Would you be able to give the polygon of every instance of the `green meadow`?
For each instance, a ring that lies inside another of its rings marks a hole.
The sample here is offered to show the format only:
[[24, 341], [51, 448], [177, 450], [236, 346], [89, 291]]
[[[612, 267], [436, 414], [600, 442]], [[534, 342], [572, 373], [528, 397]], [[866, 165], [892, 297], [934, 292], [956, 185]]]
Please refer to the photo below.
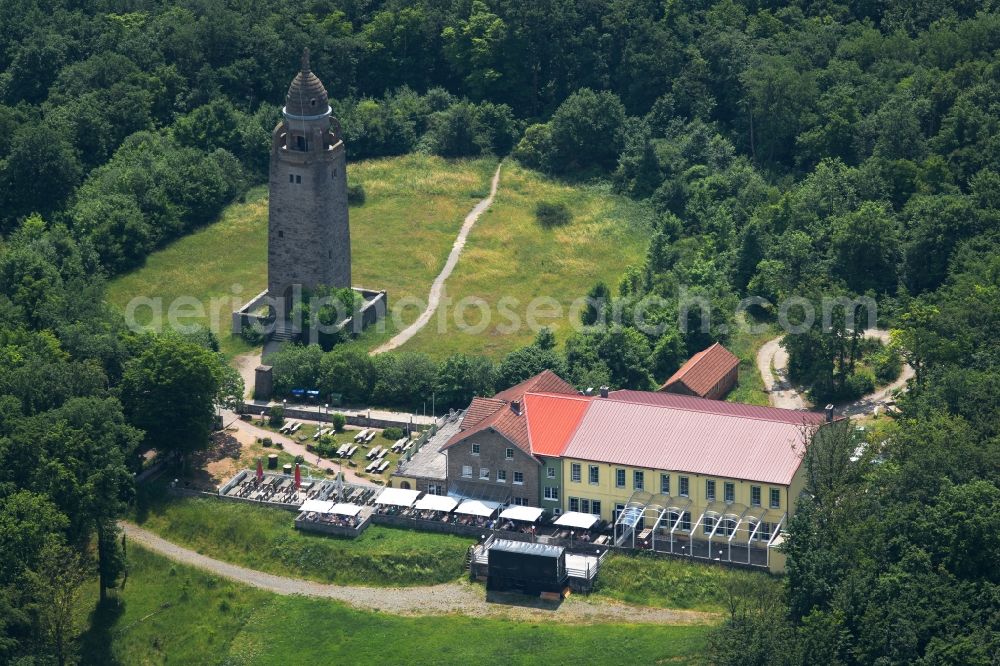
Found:
[[369, 664], [572, 663], [689, 664], [702, 663], [712, 625], [661, 625], [540, 623], [454, 615], [415, 617], [360, 611], [331, 600], [276, 595], [244, 586], [170, 561], [132, 544], [128, 548], [128, 581], [115, 602], [95, 609], [96, 583], [87, 588], [78, 606], [78, 624], [83, 627], [81, 649], [82, 663], [104, 666], [119, 664]]
[[[457, 351], [485, 353], [496, 358], [532, 340], [538, 326], [549, 325], [563, 342], [573, 320], [568, 307], [600, 279], [615, 289], [626, 267], [641, 264], [648, 244], [651, 213], [647, 207], [611, 193], [606, 187], [566, 185], [506, 161], [494, 205], [480, 217], [444, 290], [449, 302], [403, 350], [424, 351], [438, 359]], [[354, 343], [371, 349], [417, 318], [433, 280], [445, 262], [464, 219], [478, 201], [488, 194], [489, 182], [497, 163], [495, 159], [453, 160], [415, 154], [399, 157], [350, 164], [349, 179], [365, 187], [367, 203], [351, 208], [352, 268], [354, 285], [387, 290], [390, 304], [410, 303], [379, 330], [368, 330]], [[181, 297], [193, 297], [205, 310], [180, 322], [207, 324], [218, 334], [223, 351], [231, 356], [251, 349], [229, 335], [230, 312], [266, 287], [267, 191], [262, 185], [225, 210], [219, 220], [152, 254], [144, 266], [110, 283], [108, 301], [125, 310], [135, 297], [161, 299], [164, 325], [169, 305]], [[541, 201], [566, 204], [574, 215], [569, 225], [546, 229], [535, 220], [535, 207]], [[456, 304], [465, 303], [464, 319], [476, 333], [461, 332], [456, 324]], [[135, 308], [135, 320], [144, 326], [151, 323], [150, 307]], [[481, 322], [481, 306], [489, 312], [490, 323]], [[538, 296], [545, 299], [529, 312], [529, 303]], [[560, 317], [550, 316], [556, 308], [563, 310]], [[515, 320], [521, 325], [504, 330]]]

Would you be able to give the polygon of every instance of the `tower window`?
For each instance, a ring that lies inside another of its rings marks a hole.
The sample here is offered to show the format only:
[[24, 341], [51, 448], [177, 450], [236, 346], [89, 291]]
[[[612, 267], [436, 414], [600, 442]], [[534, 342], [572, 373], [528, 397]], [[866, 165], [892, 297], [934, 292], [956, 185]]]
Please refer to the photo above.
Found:
[[332, 259], [332, 250], [331, 250], [329, 251], [328, 252], [328, 258]]
[[296, 174], [295, 179], [296, 184], [301, 184], [301, 176]]
[[281, 230], [278, 231], [278, 236], [279, 238], [283, 238], [283, 231]]
[[296, 146], [297, 150], [302, 151], [307, 151], [307, 145], [306, 140], [304, 136], [296, 136]]
[[289, 174], [289, 181], [290, 183], [294, 183], [294, 176], [293, 174]]

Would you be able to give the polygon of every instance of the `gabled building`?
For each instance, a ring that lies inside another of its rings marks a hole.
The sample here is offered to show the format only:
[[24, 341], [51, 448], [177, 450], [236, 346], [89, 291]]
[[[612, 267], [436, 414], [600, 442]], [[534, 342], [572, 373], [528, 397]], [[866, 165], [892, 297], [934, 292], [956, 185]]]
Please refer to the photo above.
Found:
[[717, 400], [722, 400], [735, 386], [738, 380], [739, 358], [719, 343], [716, 343], [694, 355], [679, 368], [663, 385], [659, 390], [661, 391]]

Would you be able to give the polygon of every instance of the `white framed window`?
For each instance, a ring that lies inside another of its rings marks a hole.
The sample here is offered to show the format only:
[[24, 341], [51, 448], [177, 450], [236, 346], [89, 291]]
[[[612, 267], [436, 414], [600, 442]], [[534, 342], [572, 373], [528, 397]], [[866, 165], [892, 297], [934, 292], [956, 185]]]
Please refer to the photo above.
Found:
[[732, 482], [724, 482], [724, 501], [727, 503], [731, 503], [735, 502], [735, 484]]
[[489, 480], [490, 476], [490, 472], [488, 468], [480, 468], [479, 472], [479, 476], [480, 480]]
[[761, 506], [762, 497], [761, 490], [761, 486], [751, 486], [750, 491], [750, 496], [751, 506], [755, 506], [757, 507]]
[[621, 513], [624, 511], [625, 505], [621, 503], [616, 503], [615, 508], [613, 513], [612, 522], [617, 522], [618, 519]]
[[636, 490], [644, 490], [644, 472], [640, 470], [634, 470], [633, 475], [633, 488]]
[[514, 456], [514, 449], [512, 448], [506, 448], [505, 453], [505, 458], [508, 460], [512, 460]]
[[624, 488], [626, 485], [626, 470], [621, 468], [615, 469], [616, 481], [616, 488]]
[[690, 512], [684, 512], [681, 522], [680, 529], [687, 531], [691, 531], [691, 516]]
[[471, 445], [471, 449], [472, 455], [479, 456], [480, 454], [480, 444], [476, 443], [472, 443]]
[[569, 497], [569, 511], [579, 512], [579, 498]]
[[589, 483], [595, 485], [599, 484], [599, 467], [596, 465], [589, 465]]
[[703, 534], [707, 535], [711, 534], [714, 528], [715, 524], [715, 519], [711, 517], [706, 516], [704, 520], [703, 529]]
[[707, 501], [714, 501], [716, 497], [716, 484], [715, 480], [706, 480], [706, 492], [705, 496]]
[[571, 463], [571, 481], [578, 483], [581, 482], [581, 465], [578, 463]]
[[600, 515], [601, 511], [601, 502], [598, 500], [591, 500], [591, 513], [598, 515]]
[[546, 486], [543, 492], [544, 499], [552, 501], [559, 501], [559, 491], [558, 487], [550, 487]]
[[465, 477], [471, 477], [472, 475], [472, 467], [470, 466], [466, 465], [462, 467], [462, 476]]
[[660, 493], [666, 495], [670, 494], [670, 474], [660, 474]]
[[506, 483], [506, 470], [497, 470], [496, 477], [497, 482], [502, 483]]
[[685, 476], [679, 476], [679, 495], [682, 497], [689, 497], [689, 478]]
[[526, 499], [521, 497], [515, 497], [514, 500], [514, 504], [517, 506], [527, 506], [528, 504]]
[[547, 467], [546, 470], [547, 478], [550, 479], [555, 479], [556, 477], [556, 469], [553, 467]]
[[517, 471], [513, 471], [513, 483], [517, 485], [524, 485], [524, 476], [523, 472]]
[[781, 492], [779, 488], [770, 488], [769, 493], [769, 507], [773, 509], [778, 509], [781, 505]]
[[583, 513], [591, 513], [591, 504], [589, 499], [584, 498], [580, 498], [579, 503], [580, 501], [580, 511]]

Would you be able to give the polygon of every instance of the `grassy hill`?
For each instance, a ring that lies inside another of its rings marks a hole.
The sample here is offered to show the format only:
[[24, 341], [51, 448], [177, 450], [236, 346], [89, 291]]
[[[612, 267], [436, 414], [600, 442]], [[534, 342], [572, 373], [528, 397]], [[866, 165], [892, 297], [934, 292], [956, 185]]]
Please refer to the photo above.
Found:
[[[498, 356], [533, 339], [534, 333], [527, 325], [505, 334], [497, 306], [504, 296], [518, 301], [510, 310], [524, 323], [529, 302], [536, 296], [550, 297], [565, 307], [601, 278], [614, 287], [627, 266], [641, 262], [648, 242], [649, 209], [602, 189], [557, 183], [507, 162], [493, 207], [480, 218], [445, 289], [452, 302], [482, 300], [490, 310], [491, 324], [475, 335], [457, 331], [453, 307], [446, 309], [402, 349], [424, 351], [439, 358], [455, 351], [480, 352]], [[441, 270], [466, 214], [487, 192], [496, 161], [491, 159], [453, 161], [419, 154], [351, 164], [350, 181], [364, 185], [368, 202], [350, 210], [354, 284], [388, 290], [391, 304], [416, 299], [423, 303], [435, 275]], [[163, 299], [163, 313], [180, 296], [192, 297], [204, 306], [205, 314], [184, 320], [212, 326], [228, 355], [248, 350], [243, 342], [229, 337], [230, 311], [266, 286], [267, 189], [260, 186], [226, 210], [218, 221], [153, 254], [143, 267], [110, 283], [107, 299], [123, 309], [137, 296]], [[536, 223], [534, 209], [539, 201], [566, 203], [573, 213], [572, 223], [549, 230]], [[371, 349], [417, 317], [420, 307], [404, 308], [395, 322], [388, 321], [384, 332], [369, 331], [355, 343]], [[553, 326], [562, 342], [570, 326], [566, 314], [560, 319], [537, 318], [540, 325]], [[136, 319], [143, 324], [150, 323], [149, 309], [139, 308]], [[480, 314], [475, 307], [467, 310], [466, 321], [475, 325]]]

